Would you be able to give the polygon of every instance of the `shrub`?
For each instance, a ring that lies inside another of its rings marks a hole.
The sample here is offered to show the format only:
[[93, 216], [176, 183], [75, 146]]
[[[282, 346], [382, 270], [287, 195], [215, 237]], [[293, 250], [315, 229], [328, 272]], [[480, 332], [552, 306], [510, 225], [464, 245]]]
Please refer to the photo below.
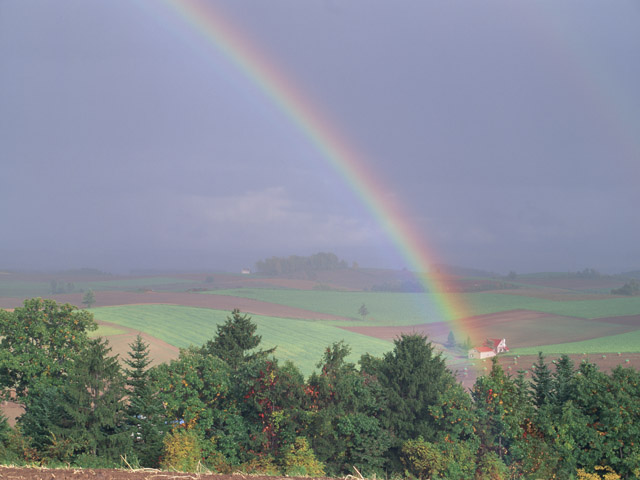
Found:
[[276, 465], [272, 456], [270, 455], [263, 455], [255, 457], [249, 461], [242, 464], [240, 470], [245, 473], [250, 474], [270, 475], [275, 476], [281, 473]]
[[161, 463], [162, 468], [186, 472], [192, 472], [196, 471], [202, 456], [202, 448], [200, 439], [196, 432], [192, 430], [179, 429], [167, 434], [164, 439], [164, 444], [163, 457]]
[[288, 446], [285, 451], [283, 457], [283, 469], [285, 474], [289, 476], [311, 476], [315, 477], [325, 475], [323, 462], [318, 461], [313, 451], [310, 447], [306, 438], [302, 437], [298, 437], [293, 444]]
[[578, 475], [578, 480], [620, 480], [621, 477], [609, 466], [595, 466], [596, 473], [588, 473], [583, 469], [578, 469], [577, 473]]
[[415, 440], [409, 440], [404, 443], [401, 450], [401, 459], [410, 474], [422, 480], [428, 479], [444, 470], [445, 466], [445, 459], [442, 453], [432, 443], [424, 441], [422, 436]]
[[472, 448], [464, 441], [451, 442], [445, 441], [434, 443], [426, 442], [420, 437], [416, 440], [410, 440], [404, 443], [401, 450], [403, 463], [410, 474], [421, 479], [440, 478], [471, 478], [475, 469], [475, 460]]
[[506, 480], [508, 477], [508, 469], [498, 455], [494, 452], [488, 452], [480, 457], [474, 479], [477, 480]]

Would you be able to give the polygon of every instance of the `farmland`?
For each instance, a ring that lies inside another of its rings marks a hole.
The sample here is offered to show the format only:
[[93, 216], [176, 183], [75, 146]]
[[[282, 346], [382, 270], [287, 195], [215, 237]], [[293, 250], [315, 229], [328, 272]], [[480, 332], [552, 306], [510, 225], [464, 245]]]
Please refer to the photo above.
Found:
[[[390, 349], [394, 338], [403, 333], [419, 332], [428, 336], [456, 368], [466, 364], [466, 351], [444, 347], [451, 327], [438, 307], [439, 293], [398, 293], [371, 291], [374, 285], [406, 278], [408, 273], [363, 269], [346, 269], [342, 271], [323, 273], [313, 277], [270, 277], [221, 273], [203, 274], [171, 274], [128, 276], [56, 274], [14, 274], [5, 272], [0, 279], [0, 308], [16, 308], [25, 297], [40, 296], [78, 305], [82, 304], [82, 290], [95, 290], [96, 303], [92, 311], [100, 326], [95, 335], [107, 336], [116, 354], [125, 355], [136, 333], [143, 332], [157, 362], [176, 358], [179, 349], [190, 345], [199, 346], [213, 337], [219, 325], [235, 307], [251, 315], [263, 339], [262, 348], [277, 347], [276, 356], [283, 361], [292, 360], [307, 375], [313, 371], [325, 347], [342, 339], [352, 347], [351, 361], [356, 361], [363, 352], [379, 355]], [[464, 292], [466, 286], [500, 284], [496, 279], [477, 280], [460, 277], [457, 290], [447, 294], [452, 302], [465, 304], [471, 316], [456, 320], [464, 332], [473, 338], [504, 337], [511, 350], [509, 355], [533, 356], [539, 351], [551, 354], [567, 353], [582, 354], [640, 353], [640, 297], [613, 296], [605, 293], [625, 282], [616, 277], [574, 278], [558, 274], [519, 277], [510, 288], [479, 292]], [[63, 294], [48, 294], [52, 280], [72, 283], [77, 291]], [[364, 304], [369, 312], [362, 317], [357, 310]], [[638, 357], [630, 357], [630, 363], [636, 364]]]
[[[312, 373], [324, 350], [331, 343], [343, 340], [352, 348], [351, 360], [356, 361], [364, 352], [379, 356], [392, 347], [390, 342], [331, 327], [319, 322], [301, 319], [296, 320], [259, 315], [253, 315], [252, 320], [258, 327], [258, 332], [262, 337], [261, 347], [265, 349], [276, 347], [276, 356], [283, 361], [290, 360], [299, 367], [306, 376]], [[128, 306], [98, 308], [93, 310], [95, 318], [100, 322], [108, 322], [146, 333], [177, 347], [199, 346], [214, 337], [217, 325], [223, 324], [230, 312], [226, 311], [171, 305], [132, 305]]]

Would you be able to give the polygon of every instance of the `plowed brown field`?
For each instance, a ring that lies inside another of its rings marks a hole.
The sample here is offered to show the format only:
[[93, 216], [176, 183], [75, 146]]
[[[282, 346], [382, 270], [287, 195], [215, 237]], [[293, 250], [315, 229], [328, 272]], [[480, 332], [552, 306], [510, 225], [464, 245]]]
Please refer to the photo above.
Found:
[[[511, 310], [507, 311], [470, 317], [463, 320], [459, 323], [460, 328], [472, 338], [506, 338], [510, 348], [536, 346], [586, 340], [638, 330], [638, 316], [620, 317], [588, 320], [576, 317], [559, 316], [543, 312], [527, 310]], [[387, 340], [393, 339], [404, 333], [421, 333], [438, 343], [445, 341], [451, 327], [447, 323], [440, 322], [412, 326], [394, 327], [376, 327], [356, 326], [342, 327], [350, 331]]]

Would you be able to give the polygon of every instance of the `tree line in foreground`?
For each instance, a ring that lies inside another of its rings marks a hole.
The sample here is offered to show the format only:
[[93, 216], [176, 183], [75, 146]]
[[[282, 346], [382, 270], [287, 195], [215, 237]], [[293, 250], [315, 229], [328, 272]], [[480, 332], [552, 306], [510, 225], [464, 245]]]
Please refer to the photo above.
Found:
[[531, 381], [507, 375], [495, 360], [489, 373], [478, 378], [470, 393], [463, 388], [428, 339], [419, 335], [402, 335], [384, 357], [362, 356], [358, 366], [348, 361], [349, 347], [341, 342], [328, 346], [318, 364], [318, 370], [306, 380], [294, 364], [273, 359], [273, 350], [260, 350], [260, 338], [250, 318], [235, 310], [204, 345], [181, 350], [178, 359], [151, 368], [148, 345], [138, 336], [121, 364], [104, 339], [89, 336], [97, 327], [90, 312], [49, 300], [31, 299], [12, 312], [0, 311], [0, 385], [4, 396], [25, 406], [15, 428], [10, 428], [4, 417], [0, 423], [0, 460], [6, 463], [70, 464], [87, 467], [137, 466], [193, 471], [202, 466], [223, 473], [236, 471], [313, 476], [354, 474], [354, 467], [365, 476], [410, 476], [422, 479], [607, 479], [640, 477], [640, 374], [635, 369], [618, 367], [608, 375], [586, 361], [576, 367], [566, 355], [550, 366], [541, 354], [533, 369]]

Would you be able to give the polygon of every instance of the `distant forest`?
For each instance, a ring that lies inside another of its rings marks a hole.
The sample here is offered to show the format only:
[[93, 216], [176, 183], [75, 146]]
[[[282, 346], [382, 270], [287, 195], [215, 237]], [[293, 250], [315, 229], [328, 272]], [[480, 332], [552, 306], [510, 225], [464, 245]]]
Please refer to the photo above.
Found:
[[287, 257], [273, 257], [256, 262], [256, 269], [258, 273], [269, 275], [276, 275], [298, 273], [302, 272], [306, 273], [322, 271], [327, 271], [348, 268], [348, 263], [332, 253], [326, 253], [322, 252], [307, 257], [294, 255]]

